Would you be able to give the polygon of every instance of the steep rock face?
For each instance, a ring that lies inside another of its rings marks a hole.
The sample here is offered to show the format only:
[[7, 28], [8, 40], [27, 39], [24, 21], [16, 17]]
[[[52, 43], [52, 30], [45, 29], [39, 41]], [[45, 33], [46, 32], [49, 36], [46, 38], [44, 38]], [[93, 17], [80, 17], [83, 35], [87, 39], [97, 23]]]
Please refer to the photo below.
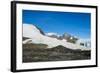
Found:
[[23, 24], [23, 37], [28, 37], [32, 39], [32, 43], [39, 44], [44, 44], [48, 45], [48, 48], [52, 48], [57, 46], [60, 45], [61, 45], [67, 48], [74, 49], [80, 49], [84, 50], [84, 48], [87, 48], [76, 44], [71, 43], [61, 40], [54, 38], [43, 35], [37, 27], [31, 24]]

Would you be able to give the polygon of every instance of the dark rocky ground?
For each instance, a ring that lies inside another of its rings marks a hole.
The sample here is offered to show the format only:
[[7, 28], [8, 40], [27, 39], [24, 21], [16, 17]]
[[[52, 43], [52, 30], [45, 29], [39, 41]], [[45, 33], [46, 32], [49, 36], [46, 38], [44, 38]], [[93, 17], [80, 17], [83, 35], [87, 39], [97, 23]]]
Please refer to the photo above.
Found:
[[91, 51], [85, 51], [77, 50], [73, 50], [66, 48], [62, 46], [58, 46], [53, 48], [47, 49], [46, 47], [48, 46], [44, 44], [24, 44], [23, 47], [23, 61], [24, 63], [31, 62], [37, 62], [52, 61], [60, 61], [75, 60], [84, 60], [92, 58], [91, 57]]

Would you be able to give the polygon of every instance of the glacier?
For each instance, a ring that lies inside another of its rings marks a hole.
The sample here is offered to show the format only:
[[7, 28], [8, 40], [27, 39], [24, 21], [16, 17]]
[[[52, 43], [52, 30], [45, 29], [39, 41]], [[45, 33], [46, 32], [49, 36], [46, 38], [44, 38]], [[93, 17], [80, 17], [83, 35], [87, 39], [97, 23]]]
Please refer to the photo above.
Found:
[[60, 40], [56, 38], [49, 37], [45, 35], [41, 34], [40, 30], [34, 25], [32, 24], [23, 24], [23, 37], [26, 37], [31, 38], [24, 41], [23, 40], [23, 44], [24, 44], [31, 40], [31, 43], [40, 44], [44, 44], [48, 45], [48, 48], [51, 48], [61, 45], [67, 48], [77, 50], [75, 49], [86, 50], [90, 50], [90, 48], [85, 47], [78, 44], [74, 44], [66, 41], [64, 40]]

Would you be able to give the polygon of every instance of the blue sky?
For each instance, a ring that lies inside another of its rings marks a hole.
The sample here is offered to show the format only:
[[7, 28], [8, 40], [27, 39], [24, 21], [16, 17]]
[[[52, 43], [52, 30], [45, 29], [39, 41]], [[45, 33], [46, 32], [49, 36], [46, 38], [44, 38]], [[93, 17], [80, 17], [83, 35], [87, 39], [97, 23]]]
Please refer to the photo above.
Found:
[[91, 14], [89, 13], [83, 13], [67, 12], [61, 12], [45, 11], [41, 11], [27, 10], [23, 10], [23, 14], [22, 19], [23, 23], [33, 24], [37, 26], [42, 29], [45, 33], [52, 32], [56, 33], [60, 35], [61, 35], [66, 32], [67, 33], [72, 34], [70, 35], [76, 36], [83, 39], [84, 37], [84, 39], [88, 39], [90, 38], [91, 30], [90, 32], [91, 28]]

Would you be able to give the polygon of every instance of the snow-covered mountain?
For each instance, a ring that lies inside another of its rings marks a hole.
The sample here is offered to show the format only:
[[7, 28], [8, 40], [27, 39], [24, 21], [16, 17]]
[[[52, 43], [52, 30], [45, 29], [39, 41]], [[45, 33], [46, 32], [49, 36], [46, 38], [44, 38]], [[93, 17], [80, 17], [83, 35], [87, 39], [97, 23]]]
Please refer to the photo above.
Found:
[[59, 36], [61, 36], [56, 33], [50, 32], [51, 33], [46, 33], [47, 36], [50, 36], [55, 35], [59, 37]]
[[45, 35], [49, 37], [56, 38], [57, 38], [57, 39], [61, 36], [56, 33], [46, 33]]
[[[31, 41], [31, 43], [40, 44], [44, 44], [48, 45], [48, 48], [51, 48], [61, 45], [67, 48], [72, 49], [79, 49], [84, 50], [88, 50], [90, 49], [83, 46], [80, 46], [80, 45], [67, 42], [63, 40], [60, 40], [56, 38], [49, 37], [45, 35], [42, 34], [40, 30], [41, 29], [39, 29], [35, 26], [32, 24], [23, 24], [23, 37], [27, 37], [31, 39], [28, 41]], [[23, 40], [23, 44], [27, 43], [28, 42], [24, 42]]]

